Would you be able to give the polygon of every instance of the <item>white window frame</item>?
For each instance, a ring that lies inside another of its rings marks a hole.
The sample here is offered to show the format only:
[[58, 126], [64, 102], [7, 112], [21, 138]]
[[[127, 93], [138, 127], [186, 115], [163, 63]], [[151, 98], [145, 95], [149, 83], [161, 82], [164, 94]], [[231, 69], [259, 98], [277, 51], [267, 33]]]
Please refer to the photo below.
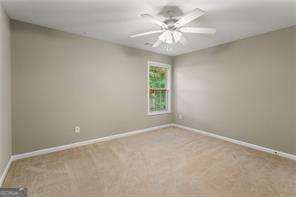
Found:
[[[147, 92], [148, 110], [148, 115], [155, 115], [166, 114], [171, 113], [171, 65], [157, 62], [149, 61], [148, 60], [147, 69]], [[150, 78], [149, 74], [150, 68], [151, 66], [156, 67], [166, 68], [168, 69], [167, 78], [167, 82], [168, 100], [168, 105], [167, 110], [163, 111], [150, 112]]]

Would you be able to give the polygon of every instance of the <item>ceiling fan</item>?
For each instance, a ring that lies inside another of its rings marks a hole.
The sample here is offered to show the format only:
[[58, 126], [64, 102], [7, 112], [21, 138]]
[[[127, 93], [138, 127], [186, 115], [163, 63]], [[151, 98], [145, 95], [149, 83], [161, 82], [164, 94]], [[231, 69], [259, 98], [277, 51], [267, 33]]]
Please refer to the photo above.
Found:
[[132, 38], [144, 36], [152, 34], [161, 33], [157, 40], [153, 45], [153, 47], [157, 47], [162, 43], [172, 44], [173, 43], [179, 43], [179, 42], [184, 45], [188, 42], [186, 40], [182, 33], [189, 33], [208, 34], [212, 34], [216, 33], [216, 29], [212, 28], [196, 27], [184, 27], [184, 24], [185, 25], [201, 16], [205, 14], [205, 11], [202, 10], [198, 8], [195, 9], [187, 14], [177, 18], [172, 16], [173, 11], [168, 11], [168, 17], [163, 21], [160, 20], [148, 14], [142, 14], [141, 16], [148, 19], [152, 22], [160, 26], [161, 28], [160, 30], [156, 30], [143, 33], [141, 33], [130, 36]]

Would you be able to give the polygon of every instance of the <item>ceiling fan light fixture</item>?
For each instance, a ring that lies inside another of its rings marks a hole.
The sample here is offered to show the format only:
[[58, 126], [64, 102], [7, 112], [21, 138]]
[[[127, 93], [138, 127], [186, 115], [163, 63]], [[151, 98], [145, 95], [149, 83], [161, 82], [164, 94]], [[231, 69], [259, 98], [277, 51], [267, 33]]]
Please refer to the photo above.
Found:
[[166, 43], [171, 44], [173, 43], [173, 38], [171, 33], [170, 31], [166, 39]]
[[169, 30], [166, 30], [164, 33], [159, 36], [159, 40], [161, 40], [163, 42], [167, 42], [167, 40], [170, 40], [171, 34]]
[[173, 31], [172, 33], [175, 43], [178, 43], [180, 40], [182, 36], [182, 33], [181, 33], [177, 31]]

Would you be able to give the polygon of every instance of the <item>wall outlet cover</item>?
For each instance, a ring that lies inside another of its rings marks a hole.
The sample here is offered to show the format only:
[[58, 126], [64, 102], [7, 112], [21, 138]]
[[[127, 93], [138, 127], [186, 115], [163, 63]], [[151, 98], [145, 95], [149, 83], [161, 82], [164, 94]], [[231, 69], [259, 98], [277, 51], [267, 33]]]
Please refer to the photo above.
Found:
[[80, 133], [80, 127], [78, 126], [76, 126], [74, 130], [76, 134], [77, 133]]
[[183, 115], [182, 114], [178, 114], [178, 118], [181, 119], [183, 119]]

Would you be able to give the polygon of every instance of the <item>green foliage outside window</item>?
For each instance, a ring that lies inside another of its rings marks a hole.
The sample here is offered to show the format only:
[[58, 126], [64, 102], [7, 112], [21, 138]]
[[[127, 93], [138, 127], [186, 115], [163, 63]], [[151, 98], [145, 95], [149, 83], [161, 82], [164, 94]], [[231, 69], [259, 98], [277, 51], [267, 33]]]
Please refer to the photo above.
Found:
[[166, 87], [167, 89], [167, 68], [157, 67], [150, 66], [149, 73], [150, 91], [149, 89], [150, 105], [150, 110], [151, 112], [156, 111], [162, 111], [167, 110], [168, 93]]
[[166, 88], [166, 78], [167, 70], [166, 68], [156, 67], [151, 66], [150, 69], [149, 73], [150, 81], [150, 88]]

